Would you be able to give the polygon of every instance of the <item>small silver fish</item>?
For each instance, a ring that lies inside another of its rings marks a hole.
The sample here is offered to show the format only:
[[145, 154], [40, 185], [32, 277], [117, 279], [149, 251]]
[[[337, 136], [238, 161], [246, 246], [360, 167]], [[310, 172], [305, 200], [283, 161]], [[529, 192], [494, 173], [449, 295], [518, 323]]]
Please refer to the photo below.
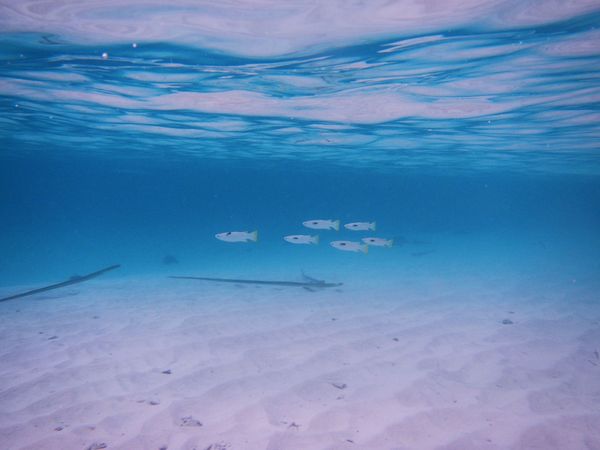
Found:
[[235, 231], [231, 232], [225, 232], [216, 234], [215, 237], [220, 240], [233, 243], [240, 242], [256, 242], [258, 239], [258, 231], [249, 232], [247, 231]]
[[344, 225], [345, 228], [349, 230], [356, 231], [365, 231], [370, 230], [375, 231], [376, 227], [376, 222], [355, 222], [353, 223], [349, 223]]
[[301, 235], [288, 235], [290, 236], [285, 236], [283, 239], [288, 242], [294, 244], [318, 244], [319, 242], [319, 236]]
[[339, 250], [346, 251], [359, 252], [368, 253], [368, 245], [358, 242], [350, 241], [333, 241], [329, 244], [334, 248]]
[[313, 229], [331, 229], [339, 231], [340, 224], [340, 220], [335, 220], [327, 219], [329, 220], [318, 219], [313, 220], [309, 220], [302, 223], [305, 227]]
[[394, 240], [392, 239], [388, 239], [373, 237], [368, 237], [360, 239], [364, 242], [364, 243], [372, 246], [387, 247], [392, 247], [393, 245]]

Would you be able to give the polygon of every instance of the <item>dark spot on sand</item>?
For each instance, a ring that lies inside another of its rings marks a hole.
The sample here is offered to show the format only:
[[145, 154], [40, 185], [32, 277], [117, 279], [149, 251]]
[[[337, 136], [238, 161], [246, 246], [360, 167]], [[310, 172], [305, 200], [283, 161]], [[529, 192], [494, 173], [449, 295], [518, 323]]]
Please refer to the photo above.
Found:
[[154, 405], [159, 405], [160, 403], [161, 402], [154, 400], [152, 400], [148, 402], [151, 405], [156, 406]]
[[395, 342], [399, 342], [399, 338], [395, 338], [397, 337], [393, 338], [393, 339]]
[[167, 446], [163, 446], [158, 449], [160, 450], [166, 450], [169, 448]]
[[93, 316], [93, 319], [99, 319], [99, 316]]
[[86, 450], [97, 450], [104, 449], [108, 447], [106, 443], [102, 442], [100, 443], [94, 443], [87, 447]]
[[508, 319], [503, 319], [501, 323], [505, 325], [515, 324], [514, 323], [512, 320]]
[[294, 423], [296, 422], [292, 422], [288, 427], [289, 428], [294, 428], [298, 429], [300, 426], [301, 425]]
[[334, 318], [331, 318], [332, 321], [336, 321], [338, 319]]
[[216, 444], [212, 444], [205, 448], [204, 450], [226, 450], [230, 448], [230, 445], [225, 443], [214, 443]]
[[347, 442], [354, 444], [354, 441], [350, 439], [346, 439], [346, 443]]
[[178, 264], [179, 262], [177, 258], [172, 255], [167, 255], [163, 257], [162, 262], [165, 265], [169, 265]]
[[191, 416], [185, 416], [187, 417], [182, 417], [180, 422], [180, 426], [193, 426], [200, 427], [204, 425], [199, 421]]
[[331, 383], [332, 386], [338, 389], [342, 390], [347, 388], [347, 384], [343, 383]]
[[170, 374], [172, 373], [170, 369], [168, 369], [161, 372], [163, 374]]
[[48, 340], [53, 340], [58, 339], [58, 336], [54, 336], [56, 335], [49, 337]]
[[64, 428], [65, 427], [59, 426], [53, 429], [56, 431], [62, 431]]

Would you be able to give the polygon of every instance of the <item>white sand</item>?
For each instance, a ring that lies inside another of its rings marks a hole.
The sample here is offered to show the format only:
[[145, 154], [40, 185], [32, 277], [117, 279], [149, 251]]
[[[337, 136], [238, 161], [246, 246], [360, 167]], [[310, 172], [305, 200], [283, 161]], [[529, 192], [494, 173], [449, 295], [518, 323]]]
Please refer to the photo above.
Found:
[[5, 449], [81, 450], [99, 448], [137, 450], [179, 449], [292, 450], [348, 449], [381, 450], [420, 449], [600, 449], [600, 300], [596, 288], [563, 280], [544, 285], [538, 280], [513, 280], [417, 281], [397, 287], [345, 286], [342, 292], [310, 293], [303, 290], [224, 286], [169, 280], [99, 281], [0, 304], [0, 448]]

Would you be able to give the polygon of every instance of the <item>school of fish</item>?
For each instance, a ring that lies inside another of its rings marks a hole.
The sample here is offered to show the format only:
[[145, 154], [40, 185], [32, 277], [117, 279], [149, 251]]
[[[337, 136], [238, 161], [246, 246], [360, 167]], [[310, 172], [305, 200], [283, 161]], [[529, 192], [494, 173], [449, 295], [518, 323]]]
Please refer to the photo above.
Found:
[[[369, 247], [371, 246], [388, 248], [393, 246], [393, 239], [388, 239], [380, 237], [362, 237], [360, 241], [340, 240], [329, 241], [329, 245], [333, 248], [342, 251], [351, 252], [368, 253]], [[229, 231], [215, 234], [215, 238], [228, 243], [246, 243], [258, 241], [258, 231]], [[340, 220], [324, 219], [314, 219], [301, 222], [304, 227], [315, 230], [334, 231], [340, 231]], [[283, 238], [286, 242], [297, 245], [315, 245], [319, 244], [320, 239], [319, 235], [298, 234], [284, 236]], [[376, 231], [376, 222], [355, 222], [344, 224], [343, 227], [348, 230], [355, 232], [364, 231]]]

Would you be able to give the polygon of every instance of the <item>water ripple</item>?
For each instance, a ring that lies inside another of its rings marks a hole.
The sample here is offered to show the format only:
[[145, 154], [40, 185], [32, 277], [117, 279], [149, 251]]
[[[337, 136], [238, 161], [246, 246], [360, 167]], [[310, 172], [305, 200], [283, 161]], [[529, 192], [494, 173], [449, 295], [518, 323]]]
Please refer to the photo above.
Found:
[[486, 1], [412, 2], [326, 2], [227, 1], [220, 4], [180, 0], [167, 7], [151, 0], [90, 2], [29, 0], [17, 3], [0, 0], [0, 141], [2, 154], [68, 149], [121, 156], [163, 154], [200, 157], [322, 160], [356, 166], [474, 168], [507, 167], [520, 170], [600, 172], [599, 148], [600, 48], [597, 44], [600, 7], [595, 1], [545, 2]]

